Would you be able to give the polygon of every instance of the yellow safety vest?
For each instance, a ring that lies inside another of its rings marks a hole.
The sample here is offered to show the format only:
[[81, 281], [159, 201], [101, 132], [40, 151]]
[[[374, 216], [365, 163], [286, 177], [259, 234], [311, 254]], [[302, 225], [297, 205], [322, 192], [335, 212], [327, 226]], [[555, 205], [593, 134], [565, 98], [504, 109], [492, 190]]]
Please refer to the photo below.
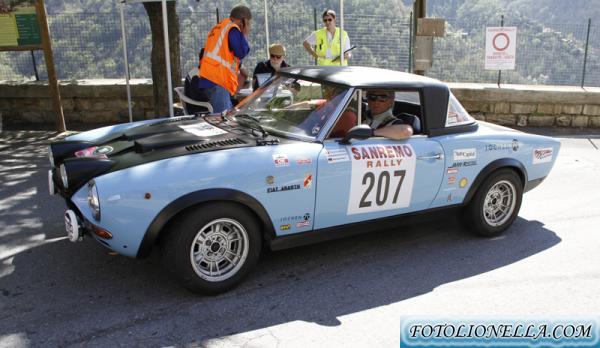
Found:
[[[330, 49], [330, 53], [333, 58], [340, 56], [341, 51], [340, 46], [340, 28], [336, 28], [333, 38], [330, 45], [327, 39], [327, 28], [322, 28], [315, 32], [316, 43], [315, 47], [315, 51], [319, 57], [317, 59], [317, 65], [326, 66], [340, 66], [340, 59], [333, 61], [329, 58], [325, 58], [327, 50]], [[344, 31], [344, 48], [348, 38], [347, 31]], [[344, 65], [348, 65], [347, 61], [348, 60], [344, 59]]]

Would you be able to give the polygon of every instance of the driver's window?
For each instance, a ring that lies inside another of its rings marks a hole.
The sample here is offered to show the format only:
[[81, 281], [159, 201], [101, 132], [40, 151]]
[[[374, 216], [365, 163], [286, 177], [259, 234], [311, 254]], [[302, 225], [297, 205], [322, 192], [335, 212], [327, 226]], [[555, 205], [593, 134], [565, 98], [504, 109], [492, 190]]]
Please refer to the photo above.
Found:
[[358, 119], [359, 97], [358, 99], [359, 92], [357, 89], [353, 94], [353, 95], [348, 104], [336, 122], [331, 131], [328, 138], [343, 138], [348, 132], [351, 128], [357, 125]]

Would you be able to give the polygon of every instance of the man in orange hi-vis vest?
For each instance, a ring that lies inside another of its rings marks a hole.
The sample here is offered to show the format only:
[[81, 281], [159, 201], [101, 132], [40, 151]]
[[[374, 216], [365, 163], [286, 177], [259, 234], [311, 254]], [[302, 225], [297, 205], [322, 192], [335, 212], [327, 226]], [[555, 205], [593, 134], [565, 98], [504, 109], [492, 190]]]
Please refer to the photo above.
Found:
[[189, 97], [198, 100], [210, 102], [215, 113], [219, 113], [232, 107], [231, 98], [238, 88], [238, 75], [241, 61], [249, 52], [250, 48], [247, 40], [251, 27], [252, 14], [249, 8], [239, 4], [231, 10], [230, 16], [213, 27], [209, 33], [204, 48], [204, 53], [200, 61], [198, 77], [193, 79]]

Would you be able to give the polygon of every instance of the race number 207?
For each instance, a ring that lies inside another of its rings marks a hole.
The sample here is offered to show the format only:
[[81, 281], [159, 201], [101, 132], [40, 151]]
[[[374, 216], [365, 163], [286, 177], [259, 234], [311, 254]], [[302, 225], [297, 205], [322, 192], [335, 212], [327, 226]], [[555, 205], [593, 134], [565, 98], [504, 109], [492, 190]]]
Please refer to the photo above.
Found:
[[371, 207], [373, 202], [372, 200], [367, 200], [372, 191], [375, 190], [375, 203], [377, 206], [381, 206], [385, 205], [390, 197], [390, 186], [394, 191], [391, 204], [397, 204], [399, 193], [406, 174], [406, 170], [396, 170], [392, 172], [394, 173], [392, 178], [389, 171], [384, 171], [380, 172], [378, 177], [372, 172], [366, 172], [362, 179], [362, 183], [363, 187], [366, 187], [359, 204], [359, 208], [364, 208]]

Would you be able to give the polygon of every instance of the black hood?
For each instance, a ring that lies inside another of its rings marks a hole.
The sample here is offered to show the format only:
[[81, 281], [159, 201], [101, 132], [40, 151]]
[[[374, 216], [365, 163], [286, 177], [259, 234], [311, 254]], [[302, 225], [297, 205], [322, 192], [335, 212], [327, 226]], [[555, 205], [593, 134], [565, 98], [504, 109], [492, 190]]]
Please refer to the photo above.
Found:
[[[74, 192], [89, 180], [96, 176], [142, 164], [173, 157], [212, 151], [254, 146], [270, 146], [292, 141], [270, 136], [264, 136], [259, 132], [230, 122], [210, 123], [201, 118], [183, 118], [169, 119], [156, 123], [143, 125], [120, 132], [112, 133], [95, 141], [66, 141], [53, 143], [50, 148], [57, 158], [55, 171], [59, 178], [58, 167], [64, 163], [68, 172], [70, 168], [77, 168], [77, 182], [68, 185], [70, 193]], [[89, 171], [84, 170], [89, 167]], [[100, 173], [98, 168], [102, 168]]]
[[[112, 136], [110, 140], [95, 145], [107, 148], [104, 152], [107, 158], [117, 163], [110, 171], [118, 170], [145, 163], [183, 155], [235, 148], [265, 145], [265, 140], [261, 133], [248, 128], [239, 126], [230, 122], [210, 123], [198, 118], [189, 119], [168, 119], [160, 122], [133, 128]], [[269, 144], [278, 144], [280, 139], [269, 136], [266, 140], [273, 140]]]

